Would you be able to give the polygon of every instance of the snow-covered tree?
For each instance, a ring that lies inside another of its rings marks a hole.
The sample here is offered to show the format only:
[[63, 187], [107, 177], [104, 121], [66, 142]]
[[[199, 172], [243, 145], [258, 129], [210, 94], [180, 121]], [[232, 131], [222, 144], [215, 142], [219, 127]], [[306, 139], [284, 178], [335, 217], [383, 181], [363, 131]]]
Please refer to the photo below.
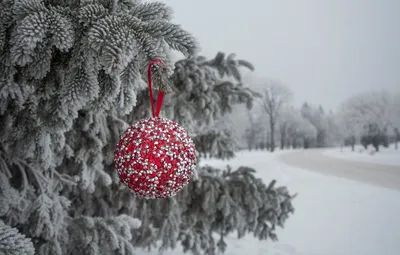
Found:
[[395, 148], [398, 149], [398, 144], [400, 141], [400, 90], [393, 93], [391, 108], [390, 112], [392, 129], [393, 129], [393, 134], [394, 138]]
[[[343, 127], [341, 129], [346, 131], [348, 136], [355, 136], [359, 139], [364, 135], [363, 143], [367, 145], [372, 143], [371, 139], [366, 137], [372, 135], [373, 132], [377, 138], [386, 136], [390, 128], [394, 128], [398, 125], [400, 116], [398, 115], [399, 107], [397, 106], [396, 93], [386, 90], [378, 90], [376, 91], [369, 91], [355, 95], [346, 100], [341, 106], [338, 114], [339, 114]], [[379, 150], [379, 145], [375, 141], [375, 148]], [[370, 139], [370, 143], [366, 141]]]
[[394, 138], [395, 136], [394, 140], [395, 144], [395, 148], [397, 151], [398, 147], [398, 143], [400, 142], [400, 132], [399, 128], [395, 127], [394, 130]]
[[252, 150], [258, 148], [257, 143], [262, 142], [263, 142], [262, 135], [264, 128], [261, 124], [261, 123], [255, 114], [253, 110], [248, 110], [247, 113], [247, 117], [248, 121], [247, 123], [247, 127], [245, 130], [243, 135], [246, 141], [247, 149]]
[[352, 119], [354, 124], [358, 124], [362, 126], [368, 123], [376, 123], [381, 130], [388, 128], [392, 121], [391, 111], [390, 107], [392, 103], [392, 97], [389, 91], [383, 90], [377, 91], [370, 91], [363, 93], [358, 94], [351, 97], [342, 104], [343, 110], [346, 111], [347, 117], [350, 119]]
[[282, 109], [281, 115], [278, 122], [278, 130], [280, 145], [280, 149], [282, 150], [288, 147], [292, 146], [291, 140], [292, 140], [289, 133], [288, 132], [293, 129], [293, 125], [298, 125], [295, 122], [297, 116], [295, 116], [297, 111], [293, 108], [295, 107], [287, 106]]
[[307, 103], [303, 103], [301, 110], [302, 117], [305, 119], [314, 126], [317, 131], [317, 132], [316, 136], [311, 138], [307, 143], [308, 145], [305, 147], [324, 147], [325, 145], [326, 126], [323, 117], [324, 112], [323, 111], [320, 107], [316, 107]]
[[38, 254], [109, 254], [117, 251], [122, 254], [133, 254], [134, 239], [139, 235], [130, 234], [141, 225], [132, 223], [136, 221], [134, 213], [136, 206], [135, 200], [130, 201], [128, 191], [121, 190], [113, 165], [113, 152], [119, 133], [128, 125], [119, 118], [125, 114], [131, 112], [136, 103], [136, 94], [144, 88], [142, 75], [149, 60], [158, 57], [168, 62], [168, 48], [178, 50], [188, 56], [197, 52], [196, 43], [192, 36], [177, 25], [171, 23], [171, 10], [162, 3], [143, 4], [139, 1], [100, 0], [96, 1], [22, 0], [0, 1], [0, 164], [1, 173], [6, 175], [7, 179], [1, 178], [0, 201], [1, 212], [0, 216], [8, 226], [16, 227], [24, 234], [32, 239]]
[[316, 129], [308, 120], [304, 118], [299, 110], [292, 107], [285, 107], [283, 109], [278, 122], [279, 129], [278, 129], [280, 137], [281, 143], [281, 148], [286, 147], [298, 148], [299, 147], [307, 147], [309, 143], [310, 139], [314, 138], [317, 133]]
[[175, 64], [176, 68], [172, 78], [176, 92], [167, 97], [166, 111], [166, 115], [188, 128], [196, 136], [195, 140], [198, 149], [200, 153], [212, 156], [218, 155], [219, 158], [226, 159], [233, 157], [235, 148], [232, 128], [226, 125], [226, 121], [222, 118], [233, 111], [233, 107], [237, 104], [245, 104], [248, 109], [252, 107], [254, 97], [258, 95], [243, 84], [241, 76], [241, 66], [254, 71], [254, 67], [249, 62], [242, 60], [236, 60], [234, 54], [230, 54], [226, 58], [224, 53], [219, 52], [214, 59], [209, 60], [202, 56], [192, 59], [186, 59], [179, 61]]
[[266, 80], [263, 85], [264, 85], [263, 92], [263, 97], [261, 101], [261, 105], [264, 112], [267, 114], [268, 118], [270, 137], [269, 141], [270, 145], [270, 150], [273, 152], [275, 149], [275, 136], [276, 126], [281, 113], [283, 107], [287, 104], [291, 97], [291, 93], [288, 87], [278, 81], [274, 80]]
[[181, 123], [185, 120], [193, 122], [190, 130], [197, 132], [201, 129], [197, 125], [207, 125], [218, 119], [222, 116], [232, 112], [234, 105], [244, 103], [250, 109], [253, 104], [253, 99], [257, 94], [243, 84], [239, 68], [244, 67], [254, 71], [254, 67], [249, 62], [242, 60], [236, 60], [234, 53], [226, 57], [224, 53], [219, 52], [214, 59], [209, 60], [202, 56], [191, 59], [186, 59], [179, 61], [175, 64], [176, 68], [172, 77], [175, 87], [179, 93], [171, 94], [172, 100], [168, 102], [174, 102], [173, 107], [169, 113], [170, 117], [176, 119], [182, 119]]
[[351, 147], [353, 152], [355, 150], [355, 146], [359, 137], [359, 135], [362, 131], [362, 126], [354, 121], [353, 119], [349, 117], [348, 112], [345, 106], [341, 105], [337, 113], [336, 114], [335, 120], [337, 124], [339, 136], [339, 138], [344, 146], [349, 146]]
[[324, 119], [326, 131], [325, 137], [325, 146], [338, 146], [342, 144], [341, 137], [341, 133], [336, 113], [331, 110], [324, 114]]
[[326, 111], [321, 105], [319, 106], [312, 105], [306, 102], [302, 106], [300, 111], [304, 119], [305, 119], [312, 125], [313, 125], [317, 132], [316, 136], [310, 139], [309, 144], [310, 147], [326, 147], [336, 145], [340, 139], [341, 135], [338, 128], [337, 118], [337, 114], [335, 114], [331, 111]]
[[[161, 242], [161, 248], [174, 248], [180, 242], [185, 249], [194, 253], [215, 254], [216, 249], [224, 250], [223, 237], [233, 231], [238, 231], [240, 236], [251, 231], [260, 239], [275, 238], [275, 228], [282, 225], [293, 209], [287, 188], [274, 187], [275, 181], [268, 186], [253, 176], [254, 170], [242, 167], [235, 171], [203, 168], [197, 180], [191, 183], [176, 197], [160, 200], [146, 200], [137, 198], [120, 183], [113, 164], [113, 153], [121, 132], [135, 121], [148, 115], [148, 95], [143, 74], [149, 61], [161, 57], [171, 75], [174, 69], [169, 59], [169, 49], [177, 50], [189, 57], [198, 51], [194, 37], [171, 22], [172, 12], [166, 5], [158, 2], [144, 3], [138, 0], [2, 0], [0, 4], [0, 217], [4, 224], [0, 226], [0, 254], [33, 254], [33, 246], [38, 254], [48, 255], [69, 254], [135, 254], [134, 247], [152, 247]], [[209, 105], [222, 112], [235, 102], [249, 102], [250, 93], [235, 94], [229, 99], [224, 98]], [[220, 85], [222, 91], [238, 85]], [[221, 241], [215, 242], [213, 233], [219, 233]], [[185, 120], [173, 117], [185, 126]], [[193, 120], [200, 120], [196, 115]]]

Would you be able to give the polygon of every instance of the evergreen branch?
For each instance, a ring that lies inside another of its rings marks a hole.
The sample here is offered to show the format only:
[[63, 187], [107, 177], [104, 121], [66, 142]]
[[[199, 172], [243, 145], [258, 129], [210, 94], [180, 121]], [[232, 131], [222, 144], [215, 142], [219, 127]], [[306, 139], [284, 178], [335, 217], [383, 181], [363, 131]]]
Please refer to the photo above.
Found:
[[133, 249], [131, 241], [132, 237], [131, 231], [140, 227], [141, 223], [140, 221], [127, 215], [122, 214], [116, 217], [105, 218], [95, 217], [88, 217], [84, 216], [75, 218], [69, 226], [68, 230], [72, 239], [78, 242], [83, 238], [90, 241], [79, 247], [72, 246], [68, 247], [70, 254], [87, 253], [94, 249], [101, 251], [102, 254], [110, 254], [116, 252], [123, 254], [127, 250], [132, 251]]
[[13, 64], [21, 66], [25, 66], [33, 61], [35, 48], [44, 41], [48, 32], [49, 24], [48, 14], [45, 12], [36, 12], [25, 17], [17, 26], [15, 31], [12, 35], [10, 42], [12, 46], [10, 50], [11, 54], [11, 60]]
[[65, 183], [75, 186], [77, 185], [77, 182], [71, 177], [69, 175], [57, 173], [59, 172], [53, 169], [51, 169], [51, 173], [56, 175], [58, 179]]
[[173, 13], [172, 9], [165, 4], [160, 2], [154, 2], [150, 3], [146, 3], [139, 5], [136, 6], [129, 11], [131, 15], [136, 17], [142, 21], [145, 22], [153, 20], [166, 20], [168, 21], [172, 19], [172, 13]]
[[13, 176], [9, 169], [9, 167], [8, 167], [5, 159], [3, 155], [5, 154], [0, 150], [0, 168], [2, 171], [2, 172], [6, 173], [7, 177], [10, 178]]
[[18, 230], [7, 225], [0, 221], [0, 253], [7, 255], [19, 254], [30, 255], [35, 255], [35, 250], [30, 238], [26, 238], [26, 235], [20, 234]]
[[97, 22], [100, 19], [104, 17], [109, 13], [107, 9], [104, 6], [96, 4], [88, 4], [80, 8], [79, 12], [77, 16], [80, 23], [83, 27], [87, 28], [91, 27], [93, 23]]
[[16, 161], [12, 162], [16, 165], [17, 165], [20, 170], [21, 171], [25, 171], [25, 168], [29, 169], [31, 171], [29, 171], [35, 179], [37, 185], [41, 194], [44, 193], [45, 189], [43, 187], [41, 180], [46, 180], [46, 178], [40, 173], [36, 171], [27, 163], [20, 159], [16, 159]]
[[237, 62], [239, 66], [243, 66], [250, 70], [251, 71], [255, 71], [255, 69], [254, 65], [247, 61], [243, 60], [237, 60]]
[[161, 38], [173, 49], [179, 51], [188, 57], [195, 55], [199, 51], [199, 47], [197, 42], [195, 38], [190, 34], [182, 29], [179, 25], [172, 24], [167, 21], [163, 20], [151, 20], [147, 22], [143, 22], [135, 17], [128, 17], [124, 16], [124, 21], [129, 24], [131, 28], [135, 30], [138, 38], [144, 37], [144, 33], [149, 35], [155, 38]]
[[14, 19], [17, 21], [21, 21], [26, 17], [34, 13], [45, 12], [49, 11], [48, 10], [44, 4], [42, 0], [33, 0], [29, 1], [17, 0], [12, 1], [14, 2], [12, 11], [14, 15]]

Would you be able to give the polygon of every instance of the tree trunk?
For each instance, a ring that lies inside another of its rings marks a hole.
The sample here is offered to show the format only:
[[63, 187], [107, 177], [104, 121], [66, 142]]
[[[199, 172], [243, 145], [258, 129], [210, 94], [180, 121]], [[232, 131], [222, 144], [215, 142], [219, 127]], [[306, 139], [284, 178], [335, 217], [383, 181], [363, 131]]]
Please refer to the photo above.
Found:
[[285, 147], [290, 149], [291, 147], [291, 141], [292, 139], [291, 138], [287, 136], [285, 143]]
[[373, 143], [373, 147], [375, 148], [376, 152], [379, 152], [379, 143]]
[[270, 133], [270, 151], [273, 152], [275, 151], [275, 124], [274, 119], [270, 117], [270, 130], [271, 128]]
[[304, 137], [303, 140], [303, 147], [304, 149], [308, 149], [310, 147], [310, 143], [309, 138]]
[[283, 124], [281, 128], [280, 129], [281, 133], [280, 131], [280, 148], [282, 151], [285, 147], [285, 144], [287, 139], [286, 138], [286, 124]]
[[353, 134], [353, 137], [352, 135], [350, 139], [351, 139], [350, 143], [351, 142], [352, 151], [355, 151], [355, 148], [356, 138]]

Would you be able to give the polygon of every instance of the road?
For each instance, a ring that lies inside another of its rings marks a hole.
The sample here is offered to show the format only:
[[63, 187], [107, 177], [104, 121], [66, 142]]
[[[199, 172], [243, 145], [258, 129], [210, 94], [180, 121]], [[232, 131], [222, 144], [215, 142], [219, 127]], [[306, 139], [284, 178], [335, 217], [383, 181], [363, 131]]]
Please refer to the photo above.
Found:
[[299, 151], [287, 153], [280, 155], [279, 159], [285, 163], [292, 166], [328, 175], [330, 175], [371, 184], [382, 187], [393, 189], [400, 191], [400, 166], [393, 166], [359, 162], [351, 161], [343, 159], [339, 159], [323, 155], [322, 150], [305, 150], [303, 151]]

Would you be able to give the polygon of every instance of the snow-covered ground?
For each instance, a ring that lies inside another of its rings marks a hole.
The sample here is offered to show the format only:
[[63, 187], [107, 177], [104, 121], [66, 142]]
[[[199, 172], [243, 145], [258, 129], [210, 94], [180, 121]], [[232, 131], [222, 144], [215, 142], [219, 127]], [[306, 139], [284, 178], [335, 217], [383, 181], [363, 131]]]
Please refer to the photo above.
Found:
[[[400, 255], [400, 192], [382, 188], [373, 187], [366, 184], [335, 177], [327, 176], [301, 169], [290, 167], [278, 161], [277, 156], [280, 152], [272, 154], [265, 152], [240, 152], [235, 159], [228, 163], [233, 166], [248, 165], [258, 170], [258, 175], [268, 182], [272, 179], [277, 179], [279, 184], [288, 186], [292, 193], [299, 193], [298, 197], [293, 201], [296, 211], [288, 220], [284, 229], [278, 231], [279, 242], [259, 241], [250, 236], [237, 240], [233, 235], [229, 240], [226, 255], [233, 255], [324, 255]], [[203, 163], [221, 167], [225, 166], [227, 162], [212, 160]], [[163, 253], [167, 255], [183, 255], [180, 249]], [[154, 255], [159, 253], [155, 251], [150, 253], [146, 252], [139, 252], [140, 255]]]
[[400, 147], [397, 151], [392, 143], [388, 148], [381, 147], [379, 152], [375, 152], [371, 146], [366, 150], [361, 146], [356, 146], [353, 152], [350, 147], [340, 148], [336, 148], [328, 149], [324, 151], [324, 155], [332, 157], [361, 162], [389, 165], [400, 166]]

